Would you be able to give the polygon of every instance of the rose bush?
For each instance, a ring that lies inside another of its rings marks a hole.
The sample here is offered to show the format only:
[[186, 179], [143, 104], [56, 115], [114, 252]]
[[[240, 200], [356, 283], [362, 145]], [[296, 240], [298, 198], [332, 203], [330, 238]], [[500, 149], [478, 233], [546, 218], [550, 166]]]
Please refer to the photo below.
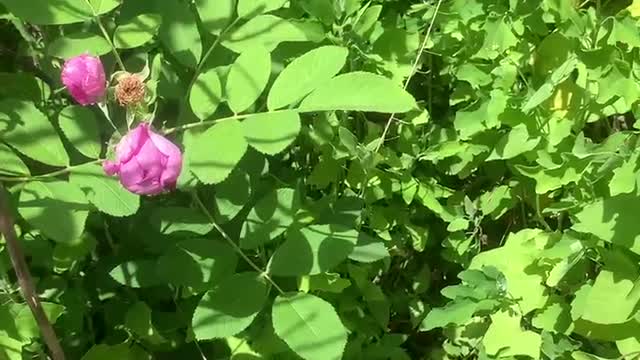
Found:
[[456, 359], [635, 359], [640, 352], [639, 317], [640, 232], [636, 224], [640, 196], [639, 105], [640, 1], [404, 0], [0, 0], [0, 218], [0, 360], [46, 359], [253, 359], [357, 360]]

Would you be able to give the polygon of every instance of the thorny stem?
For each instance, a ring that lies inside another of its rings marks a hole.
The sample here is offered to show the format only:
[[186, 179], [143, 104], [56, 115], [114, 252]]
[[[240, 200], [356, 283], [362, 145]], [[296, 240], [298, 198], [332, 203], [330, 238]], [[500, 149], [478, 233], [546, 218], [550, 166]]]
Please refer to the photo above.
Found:
[[72, 171], [74, 169], [87, 165], [92, 164], [96, 164], [101, 163], [105, 159], [98, 159], [84, 163], [67, 167], [59, 170], [44, 174], [31, 176], [15, 177], [0, 177], [0, 181], [11, 182], [26, 182], [31, 181], [53, 177], [65, 174]]
[[4, 189], [0, 189], [0, 231], [3, 235], [5, 239], [6, 245], [23, 297], [31, 310], [44, 340], [51, 354], [52, 360], [65, 360], [65, 355], [53, 328], [46, 315], [38, 298], [33, 281], [25, 260], [23, 251], [15, 233], [13, 220]]
[[198, 195], [196, 191], [193, 191], [192, 194], [194, 200], [198, 206], [208, 219], [214, 227], [222, 236], [237, 253], [256, 271], [264, 278], [281, 294], [285, 293], [270, 276], [267, 272], [263, 270], [245, 254], [243, 251], [231, 238], [217, 223], [211, 214], [202, 202]]

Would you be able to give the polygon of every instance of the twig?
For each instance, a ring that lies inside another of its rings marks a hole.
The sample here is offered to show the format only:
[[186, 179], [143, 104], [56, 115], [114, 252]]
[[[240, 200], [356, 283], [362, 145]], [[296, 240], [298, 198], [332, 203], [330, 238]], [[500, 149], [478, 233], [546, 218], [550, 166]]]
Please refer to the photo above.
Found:
[[286, 109], [284, 110], [278, 110], [265, 112], [261, 112], [249, 114], [239, 114], [223, 118], [221, 118], [186, 124], [172, 128], [165, 129], [163, 132], [166, 135], [171, 134], [175, 132], [182, 131], [189, 129], [203, 126], [212, 125], [216, 123], [231, 120], [238, 120], [246, 118], [255, 115], [274, 114], [278, 113], [292, 111], [296, 110]]
[[223, 38], [241, 18], [237, 17], [227, 26], [221, 32], [214, 42], [209, 48], [200, 61], [189, 84], [185, 95], [185, 99], [188, 99], [191, 89], [195, 83], [202, 70], [208, 59], [213, 52], [214, 49], [219, 45]]
[[15, 177], [0, 177], [0, 181], [11, 182], [25, 182], [48, 178], [57, 176], [65, 174], [72, 171], [74, 169], [87, 165], [92, 164], [96, 164], [101, 163], [105, 159], [98, 159], [80, 164], [71, 166], [58, 170], [48, 173], [40, 175], [29, 176]]
[[192, 194], [194, 200], [198, 206], [208, 219], [214, 227], [222, 236], [229, 244], [247, 263], [273, 286], [281, 295], [285, 293], [270, 276], [267, 271], [262, 270], [259, 266], [252, 261], [224, 230], [217, 223], [214, 218], [204, 205], [200, 199], [196, 191], [193, 191]]
[[109, 45], [114, 56], [121, 70], [126, 71], [125, 66], [112, 41], [110, 36], [106, 30], [99, 17], [95, 9], [89, 0], [84, 0], [90, 8], [93, 14], [95, 20], [105, 39]]
[[4, 236], [9, 255], [19, 283], [22, 295], [29, 307], [39, 328], [45, 343], [49, 349], [53, 360], [65, 360], [65, 356], [59, 341], [52, 326], [45, 313], [37, 296], [31, 275], [25, 261], [23, 252], [14, 229], [14, 224], [4, 188], [0, 188], [0, 231]]
[[[440, 7], [443, 0], [438, 0], [436, 7], [429, 26], [427, 32], [415, 59], [410, 73], [405, 82], [403, 88], [406, 90], [411, 79], [416, 72], [421, 57], [426, 48], [431, 33]], [[379, 141], [375, 148], [374, 153], [378, 152], [385, 141], [386, 136], [388, 132], [393, 119], [396, 113], [392, 113], [389, 117]]]
[[545, 229], [550, 232], [554, 232], [553, 231], [549, 224], [547, 223], [542, 214], [540, 206], [540, 196], [536, 192], [535, 197], [535, 204], [536, 216], [538, 220]]

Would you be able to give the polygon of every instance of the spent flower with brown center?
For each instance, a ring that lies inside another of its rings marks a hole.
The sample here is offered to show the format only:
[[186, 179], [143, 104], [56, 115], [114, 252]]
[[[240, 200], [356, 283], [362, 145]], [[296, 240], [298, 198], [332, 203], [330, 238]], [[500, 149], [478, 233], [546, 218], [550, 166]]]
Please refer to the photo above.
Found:
[[118, 82], [115, 88], [115, 95], [118, 101], [121, 106], [131, 106], [139, 104], [144, 100], [145, 92], [145, 85], [141, 77], [135, 74], [128, 73], [119, 77]]

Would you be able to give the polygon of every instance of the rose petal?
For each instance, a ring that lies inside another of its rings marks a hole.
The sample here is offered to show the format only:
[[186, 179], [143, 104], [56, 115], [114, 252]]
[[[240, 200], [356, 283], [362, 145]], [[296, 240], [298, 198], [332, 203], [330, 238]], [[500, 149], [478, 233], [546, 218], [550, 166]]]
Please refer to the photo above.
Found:
[[108, 160], [104, 162], [103, 161], [102, 167], [103, 165], [103, 169], [107, 175], [112, 176], [118, 173], [119, 171], [119, 165], [112, 161]]
[[167, 156], [162, 175], [161, 180], [162, 185], [168, 187], [174, 187], [182, 168], [182, 154], [179, 148], [174, 144], [162, 136], [150, 131], [149, 135], [151, 140], [162, 153]]
[[164, 191], [163, 187], [158, 180], [150, 179], [134, 185], [128, 188], [132, 192], [142, 195], [156, 195]]
[[61, 74], [61, 80], [73, 98], [82, 105], [87, 105], [95, 103], [103, 97], [106, 91], [106, 77], [103, 66], [99, 58], [91, 56], [87, 54], [83, 54], [72, 58], [65, 62]]
[[120, 169], [119, 175], [121, 183], [125, 188], [129, 189], [133, 186], [136, 185], [142, 181], [144, 177], [144, 171], [140, 166], [135, 159], [133, 159], [127, 163], [121, 164]]
[[120, 141], [116, 147], [116, 160], [121, 163], [127, 162], [138, 152], [140, 148], [148, 139], [148, 125], [143, 123], [125, 135]]

